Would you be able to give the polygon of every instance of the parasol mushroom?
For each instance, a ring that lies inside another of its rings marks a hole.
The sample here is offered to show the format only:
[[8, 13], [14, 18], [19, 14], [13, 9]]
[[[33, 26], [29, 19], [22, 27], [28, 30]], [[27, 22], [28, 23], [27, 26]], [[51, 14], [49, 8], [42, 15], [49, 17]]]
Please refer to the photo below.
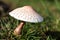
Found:
[[23, 27], [26, 21], [27, 22], [36, 23], [44, 21], [43, 20], [43, 18], [36, 12], [35, 12], [31, 6], [26, 6], [18, 8], [17, 8], [9, 13], [9, 15], [13, 17], [18, 20], [21, 20], [22, 21], [18, 27], [14, 30], [14, 34], [17, 35], [19, 35], [20, 34]]

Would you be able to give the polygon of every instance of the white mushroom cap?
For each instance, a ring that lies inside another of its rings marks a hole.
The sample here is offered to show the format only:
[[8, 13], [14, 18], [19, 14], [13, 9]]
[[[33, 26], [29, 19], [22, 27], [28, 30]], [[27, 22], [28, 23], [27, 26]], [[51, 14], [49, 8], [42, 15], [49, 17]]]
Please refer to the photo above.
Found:
[[33, 10], [31, 6], [23, 6], [25, 7], [18, 8], [9, 13], [10, 16], [14, 17], [14, 18], [22, 21], [35, 23], [42, 22], [43, 20], [43, 19], [38, 13]]

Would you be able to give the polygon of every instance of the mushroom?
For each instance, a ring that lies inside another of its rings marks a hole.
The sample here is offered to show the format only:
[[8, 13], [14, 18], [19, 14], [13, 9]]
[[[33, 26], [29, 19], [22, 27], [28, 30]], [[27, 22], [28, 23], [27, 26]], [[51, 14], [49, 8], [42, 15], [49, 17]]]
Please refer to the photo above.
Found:
[[14, 30], [14, 34], [17, 35], [19, 35], [20, 34], [23, 27], [26, 21], [27, 22], [35, 23], [42, 22], [43, 21], [43, 17], [42, 17], [36, 12], [35, 12], [31, 6], [22, 6], [24, 7], [17, 8], [9, 13], [9, 15], [13, 17], [18, 20], [21, 20], [22, 21], [18, 27]]

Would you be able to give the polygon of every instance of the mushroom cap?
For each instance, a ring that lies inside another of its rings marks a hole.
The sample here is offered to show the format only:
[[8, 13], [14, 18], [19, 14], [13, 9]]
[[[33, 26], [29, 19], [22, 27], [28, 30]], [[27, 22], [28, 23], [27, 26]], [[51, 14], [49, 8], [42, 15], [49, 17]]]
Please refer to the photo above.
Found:
[[44, 21], [43, 20], [43, 18], [36, 12], [35, 12], [31, 6], [26, 6], [18, 8], [17, 8], [9, 13], [9, 15], [15, 18], [15, 19], [27, 22], [36, 23]]

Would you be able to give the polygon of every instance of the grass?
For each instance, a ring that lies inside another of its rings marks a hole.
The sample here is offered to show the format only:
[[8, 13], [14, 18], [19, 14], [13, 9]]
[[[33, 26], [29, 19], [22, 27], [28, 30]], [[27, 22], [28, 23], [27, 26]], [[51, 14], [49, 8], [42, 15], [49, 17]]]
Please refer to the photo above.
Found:
[[17, 7], [21, 7], [25, 5], [30, 5], [41, 15], [44, 19], [44, 21], [40, 23], [35, 24], [37, 23], [33, 24], [35, 23], [26, 23], [23, 28], [22, 31], [21, 35], [16, 36], [12, 34], [14, 33], [13, 32], [17, 25], [18, 26], [20, 22], [20, 21], [15, 19], [8, 15], [7, 17], [2, 17], [0, 20], [0, 26], [1, 24], [0, 29], [0, 40], [4, 40], [2, 39], [9, 40], [58, 40], [60, 37], [60, 2], [59, 4], [60, 1], [54, 0], [56, 1], [51, 0], [53, 1], [41, 0], [10, 0], [13, 2], [17, 2], [15, 3], [19, 6]]

